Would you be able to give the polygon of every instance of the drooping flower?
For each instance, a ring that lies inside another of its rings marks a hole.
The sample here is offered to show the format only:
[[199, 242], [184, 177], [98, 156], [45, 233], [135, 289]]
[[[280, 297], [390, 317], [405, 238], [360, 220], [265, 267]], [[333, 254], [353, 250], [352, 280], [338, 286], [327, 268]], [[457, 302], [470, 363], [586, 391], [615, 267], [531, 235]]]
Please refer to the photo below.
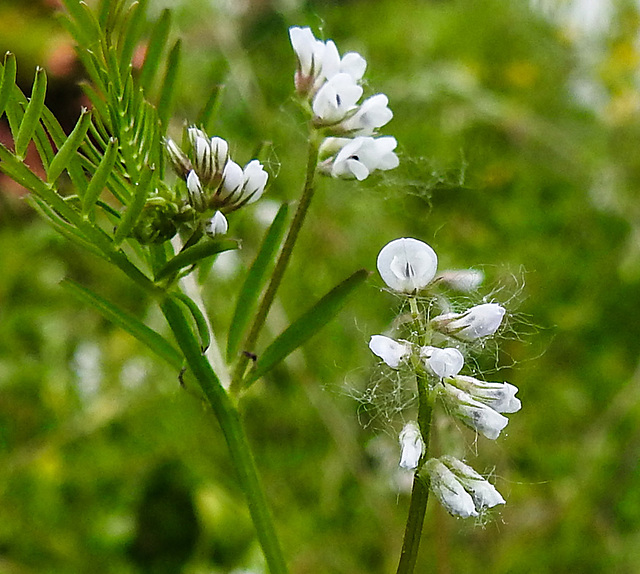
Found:
[[321, 148], [321, 152], [326, 154], [326, 151], [338, 149], [336, 155], [325, 160], [319, 167], [321, 171], [337, 178], [365, 180], [375, 169], [383, 171], [393, 169], [399, 165], [399, 159], [393, 150], [397, 147], [396, 138], [389, 136], [375, 138], [367, 136], [359, 136], [353, 139], [343, 138], [328, 138]]
[[403, 359], [407, 357], [411, 351], [411, 347], [409, 343], [402, 343], [388, 337], [381, 335], [373, 335], [370, 340], [369, 347], [374, 354], [379, 357], [391, 368], [397, 369]]
[[399, 440], [401, 448], [401, 459], [399, 463], [399, 467], [409, 470], [417, 468], [419, 462], [425, 447], [419, 427], [415, 422], [411, 421], [405, 425], [399, 435]]
[[420, 353], [428, 370], [440, 378], [445, 378], [452, 377], [458, 374], [464, 365], [464, 358], [461, 352], [455, 348], [440, 348], [428, 346], [421, 348]]
[[446, 334], [452, 335], [460, 339], [470, 341], [490, 336], [494, 334], [500, 326], [505, 313], [505, 309], [497, 303], [487, 303], [475, 306], [463, 313], [447, 313], [434, 318], [432, 321], [433, 326], [440, 331]]
[[384, 282], [393, 290], [404, 293], [413, 293], [422, 289], [429, 284], [435, 275], [437, 267], [437, 256], [434, 250], [424, 242], [411, 238], [401, 238], [392, 241], [383, 247], [377, 258], [377, 268]]
[[393, 118], [393, 114], [388, 105], [388, 99], [386, 95], [382, 94], [376, 94], [363, 102], [352, 115], [349, 116], [332, 129], [335, 132], [340, 132], [354, 136], [370, 136], [374, 134], [377, 129], [387, 124]]
[[440, 392], [439, 395], [447, 407], [449, 412], [467, 426], [482, 434], [487, 438], [493, 440], [497, 439], [501, 431], [508, 425], [509, 419], [484, 403], [474, 399], [467, 393], [445, 381], [438, 388]]
[[473, 377], [460, 375], [455, 375], [448, 382], [465, 392], [474, 399], [490, 407], [494, 410], [500, 413], [514, 413], [520, 410], [521, 406], [521, 401], [515, 396], [518, 391], [518, 387], [506, 382], [487, 382], [479, 380]]
[[479, 516], [472, 497], [466, 490], [450, 469], [438, 459], [432, 458], [427, 461], [424, 466], [424, 471], [428, 474], [430, 481], [430, 488], [445, 509], [451, 514], [463, 518]]
[[205, 223], [204, 229], [207, 236], [214, 238], [221, 235], [225, 235], [228, 230], [228, 223], [226, 218], [220, 211], [216, 211], [214, 215], [209, 219]]
[[505, 504], [505, 500], [500, 494], [494, 486], [472, 468], [459, 460], [452, 456], [446, 455], [439, 458], [452, 472], [465, 489], [473, 499], [476, 510], [480, 511], [485, 508], [492, 508], [500, 504]]

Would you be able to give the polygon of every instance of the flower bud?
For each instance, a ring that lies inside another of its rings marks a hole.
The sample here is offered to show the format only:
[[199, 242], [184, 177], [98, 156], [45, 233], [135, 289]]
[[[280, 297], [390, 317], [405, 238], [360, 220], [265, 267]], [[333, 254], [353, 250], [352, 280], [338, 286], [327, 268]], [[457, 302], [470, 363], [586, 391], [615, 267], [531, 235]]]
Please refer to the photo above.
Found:
[[174, 170], [179, 177], [185, 178], [193, 168], [191, 163], [187, 156], [182, 151], [172, 139], [168, 138], [165, 142], [165, 149], [170, 162]]
[[214, 238], [221, 235], [225, 235], [228, 230], [228, 223], [226, 218], [220, 211], [216, 211], [214, 215], [210, 219], [206, 221], [205, 226], [205, 232], [208, 237]]
[[399, 435], [399, 440], [401, 447], [401, 458], [399, 466], [408, 470], [412, 470], [416, 468], [424, 451], [425, 446], [418, 425], [414, 422], [408, 422], [403, 428]]
[[436, 329], [446, 334], [454, 336], [460, 339], [470, 341], [481, 338], [487, 337], [494, 334], [500, 326], [506, 310], [498, 304], [494, 303], [487, 303], [475, 306], [463, 313], [447, 313], [439, 316], [433, 319], [432, 323]]
[[261, 163], [257, 160], [251, 160], [245, 167], [243, 171], [243, 183], [242, 198], [243, 204], [247, 204], [255, 202], [262, 196], [268, 179], [268, 175]]
[[410, 352], [411, 348], [409, 343], [401, 343], [382, 335], [375, 335], [370, 338], [369, 346], [372, 352], [383, 360], [390, 368], [397, 369], [400, 363]]
[[465, 489], [471, 496], [478, 511], [484, 508], [492, 508], [497, 505], [501, 504], [505, 504], [505, 500], [496, 489], [496, 488], [473, 469], [454, 457], [447, 455], [439, 458], [452, 472]]
[[404, 293], [414, 293], [429, 284], [435, 275], [437, 267], [437, 256], [433, 249], [424, 242], [411, 238], [401, 238], [392, 241], [382, 248], [377, 258], [377, 268], [384, 282], [393, 290]]
[[424, 360], [425, 365], [430, 372], [442, 379], [457, 375], [464, 365], [464, 358], [461, 352], [455, 348], [444, 348], [444, 349], [428, 346], [421, 348], [420, 353]]
[[428, 474], [430, 481], [430, 488], [442, 505], [451, 515], [463, 518], [474, 517], [478, 515], [473, 499], [453, 473], [438, 459], [432, 458], [427, 461], [424, 466], [424, 471]]

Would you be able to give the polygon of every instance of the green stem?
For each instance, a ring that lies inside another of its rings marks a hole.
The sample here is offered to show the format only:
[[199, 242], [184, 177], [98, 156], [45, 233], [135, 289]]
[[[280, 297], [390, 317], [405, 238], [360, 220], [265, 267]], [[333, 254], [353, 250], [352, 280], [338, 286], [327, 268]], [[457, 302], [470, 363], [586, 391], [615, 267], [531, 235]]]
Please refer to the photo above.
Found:
[[429, 494], [429, 487], [428, 480], [420, 475], [420, 470], [425, 461], [429, 459], [429, 442], [433, 409], [433, 398], [428, 388], [428, 382], [424, 374], [418, 372], [417, 376], [418, 398], [419, 403], [418, 410], [418, 423], [424, 443], [425, 449], [415, 472], [409, 510], [401, 554], [397, 574], [412, 574], [416, 565]]
[[246, 496], [251, 517], [271, 574], [287, 574], [287, 568], [270, 512], [247, 437], [242, 424], [239, 411], [221, 384], [211, 365], [201, 351], [199, 342], [192, 331], [180, 305], [168, 297], [161, 303], [162, 310], [185, 357], [187, 363], [204, 393], [219, 423], [228, 446], [231, 457], [238, 475], [240, 484]]
[[243, 379], [249, 359], [255, 348], [256, 343], [283, 277], [315, 191], [314, 182], [318, 159], [319, 143], [312, 132], [309, 139], [309, 150], [305, 181], [303, 192], [283, 246], [275, 266], [267, 288], [261, 301], [243, 348], [244, 352], [239, 358], [234, 371], [230, 388], [233, 393], [237, 393], [241, 389]]

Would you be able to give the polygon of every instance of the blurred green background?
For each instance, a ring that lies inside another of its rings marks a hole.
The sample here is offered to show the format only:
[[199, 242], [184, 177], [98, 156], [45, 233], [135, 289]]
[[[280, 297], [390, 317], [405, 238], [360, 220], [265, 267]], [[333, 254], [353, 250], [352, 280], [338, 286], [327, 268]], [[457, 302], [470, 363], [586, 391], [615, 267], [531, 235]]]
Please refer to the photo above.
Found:
[[[185, 59], [174, 129], [195, 118], [213, 84], [225, 84], [214, 132], [231, 142], [234, 158], [245, 164], [260, 141], [268, 142], [262, 157], [273, 178], [266, 199], [230, 218], [232, 234], [244, 239], [241, 252], [219, 258], [205, 290], [215, 326], [224, 334], [238, 286], [277, 203], [298, 198], [304, 171], [304, 122], [292, 98], [295, 61], [286, 33], [290, 25], [310, 25], [319, 37], [334, 38], [341, 52], [359, 50], [368, 60], [365, 93], [386, 92], [395, 117], [383, 132], [398, 138], [401, 167], [362, 183], [322, 180], [269, 327], [272, 335], [358, 266], [374, 270], [377, 251], [392, 238], [411, 235], [432, 244], [444, 268], [482, 268], [487, 278], [481, 294], [508, 307], [508, 325], [486, 364], [489, 378], [517, 384], [523, 405], [496, 444], [457, 429], [441, 428], [441, 441], [459, 440], [466, 460], [493, 480], [508, 502], [483, 524], [452, 519], [434, 504], [429, 506], [417, 573], [635, 573], [640, 571], [640, 120], [640, 12], [635, 1], [353, 0], [349, 2], [149, 0], [152, 18], [168, 5], [175, 7], [175, 35], [183, 38]], [[157, 309], [120, 274], [65, 241], [36, 217], [13, 183], [0, 179], [0, 573], [183, 573], [263, 572], [260, 552], [218, 427], [198, 398], [180, 388], [177, 377], [123, 332], [68, 297], [58, 282], [68, 275], [163, 329]], [[249, 394], [243, 411], [292, 573], [391, 573], [397, 564], [408, 503], [405, 480], [398, 474], [396, 435], [404, 420], [389, 395], [378, 391], [370, 404], [362, 400], [379, 374], [366, 342], [389, 326], [398, 304], [375, 275], [333, 323]], [[36, 64], [47, 67], [51, 87], [48, 104], [70, 128], [83, 102], [77, 84], [83, 77], [69, 41], [53, 16], [56, 2], [0, 1], [0, 50], [16, 52], [23, 89], [28, 90]]]

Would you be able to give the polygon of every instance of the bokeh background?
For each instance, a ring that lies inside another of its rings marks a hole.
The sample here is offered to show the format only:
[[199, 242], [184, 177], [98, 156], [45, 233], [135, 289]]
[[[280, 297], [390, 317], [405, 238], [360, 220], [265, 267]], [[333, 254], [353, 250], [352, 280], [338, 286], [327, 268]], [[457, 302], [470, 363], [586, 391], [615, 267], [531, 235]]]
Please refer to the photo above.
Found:
[[[290, 25], [310, 25], [320, 37], [335, 39], [340, 51], [357, 50], [369, 60], [366, 93], [386, 92], [395, 118], [383, 131], [398, 139], [401, 167], [364, 183], [322, 180], [269, 327], [271, 335], [359, 266], [374, 270], [377, 251], [392, 238], [412, 235], [433, 245], [444, 268], [476, 268], [487, 276], [479, 296], [505, 304], [509, 321], [486, 361], [487, 377], [517, 384], [524, 405], [495, 444], [456, 428], [441, 428], [440, 441], [457, 441], [470, 464], [491, 477], [509, 503], [480, 523], [452, 519], [433, 503], [429, 506], [417, 573], [636, 573], [640, 571], [640, 118], [640, 8], [633, 0], [455, 0], [299, 1], [148, 0], [151, 19], [169, 4], [175, 9], [174, 36], [184, 38], [184, 60], [174, 130], [196, 117], [213, 85], [225, 84], [214, 131], [231, 142], [237, 161], [247, 162], [260, 142], [266, 142], [261, 156], [272, 176], [267, 199], [231, 218], [232, 234], [244, 239], [242, 251], [218, 259], [204, 293], [223, 341], [240, 280], [278, 203], [299, 197], [304, 169], [304, 123], [291, 94], [295, 61], [286, 33]], [[163, 330], [158, 310], [123, 275], [66, 242], [36, 216], [14, 183], [0, 178], [0, 574], [57, 573], [188, 573], [263, 572], [260, 553], [218, 426], [198, 398], [178, 385], [178, 378], [131, 337], [73, 300], [58, 285], [68, 275]], [[384, 383], [367, 393], [381, 378], [367, 339], [389, 327], [399, 306], [375, 275], [334, 321], [249, 394], [242, 409], [293, 574], [395, 572], [408, 504], [406, 477], [398, 475], [396, 434], [411, 410], [400, 411]], [[14, 51], [23, 88], [28, 93], [36, 64], [47, 68], [51, 87], [47, 103], [70, 129], [83, 102], [78, 84], [84, 76], [50, 1], [0, 0], [0, 52]]]

